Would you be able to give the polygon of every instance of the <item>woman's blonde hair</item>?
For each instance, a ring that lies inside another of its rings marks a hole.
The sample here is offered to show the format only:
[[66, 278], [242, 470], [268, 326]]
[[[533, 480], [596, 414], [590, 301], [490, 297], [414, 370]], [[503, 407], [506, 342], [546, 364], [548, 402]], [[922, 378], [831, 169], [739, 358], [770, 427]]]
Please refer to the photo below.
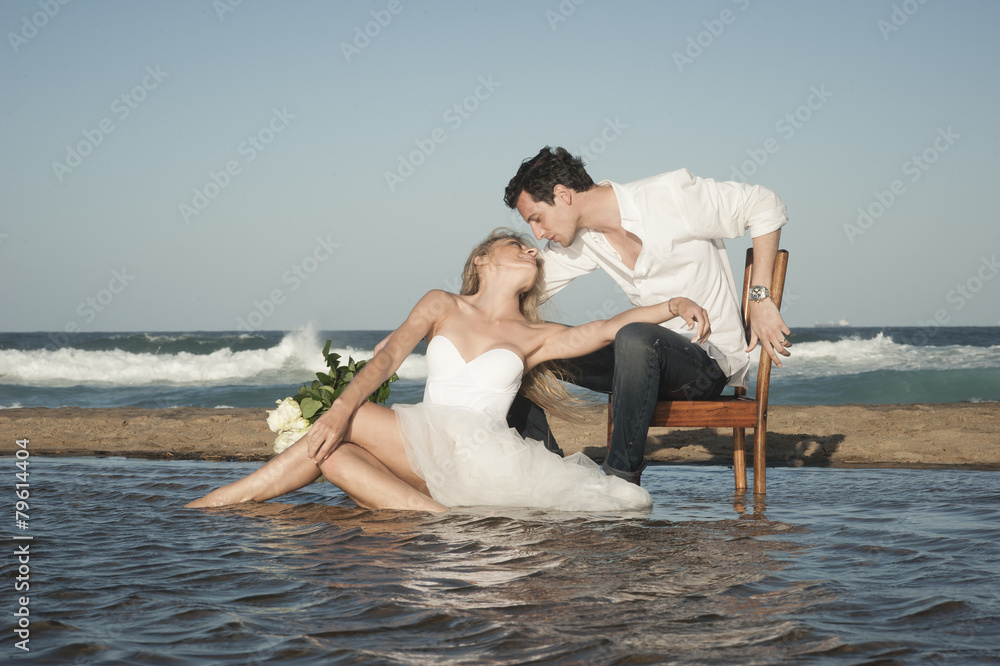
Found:
[[[565, 387], [559, 380], [565, 375], [556, 362], [546, 362], [536, 366], [523, 377], [521, 390], [530, 400], [550, 413], [563, 417], [569, 417], [575, 414], [573, 407], [582, 405], [583, 401], [569, 393]], [[496, 229], [472, 250], [463, 269], [461, 295], [471, 295], [477, 293], [480, 288], [478, 266], [475, 260], [480, 257], [488, 257], [492, 255], [494, 245], [499, 241], [511, 239], [516, 240], [524, 247], [535, 248], [534, 243], [530, 237], [502, 227]], [[531, 288], [520, 296], [520, 312], [531, 323], [540, 323], [544, 321], [540, 314], [544, 268], [544, 261], [539, 256], [536, 263], [538, 269], [535, 281]]]

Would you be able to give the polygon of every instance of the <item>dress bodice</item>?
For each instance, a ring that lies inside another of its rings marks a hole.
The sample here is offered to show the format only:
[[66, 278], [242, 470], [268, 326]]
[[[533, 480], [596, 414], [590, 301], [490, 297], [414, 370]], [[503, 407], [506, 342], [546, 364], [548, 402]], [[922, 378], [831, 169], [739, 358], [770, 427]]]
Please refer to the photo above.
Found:
[[468, 407], [477, 410], [493, 410], [505, 416], [519, 388], [523, 372], [523, 364], [519, 356], [509, 349], [497, 348], [487, 351], [467, 363], [454, 344], [443, 335], [435, 335], [427, 345], [427, 378], [424, 395], [424, 402], [439, 405]]

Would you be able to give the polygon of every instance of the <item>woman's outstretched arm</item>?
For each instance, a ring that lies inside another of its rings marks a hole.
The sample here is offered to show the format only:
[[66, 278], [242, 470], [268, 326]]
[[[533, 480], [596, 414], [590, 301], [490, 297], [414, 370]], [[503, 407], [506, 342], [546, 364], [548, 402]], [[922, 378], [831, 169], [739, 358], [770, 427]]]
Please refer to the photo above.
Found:
[[320, 464], [341, 442], [354, 415], [370, 394], [395, 373], [420, 340], [427, 336], [440, 321], [452, 311], [455, 306], [454, 295], [440, 290], [433, 290], [421, 298], [402, 325], [393, 332], [385, 344], [364, 367], [332, 405], [313, 425], [305, 437], [309, 458]]
[[569, 327], [553, 324], [552, 334], [547, 337], [539, 349], [530, 355], [527, 360], [530, 367], [548, 360], [574, 358], [597, 350], [613, 342], [616, 334], [626, 324], [639, 322], [659, 324], [678, 316], [682, 317], [690, 329], [697, 329], [693, 342], [701, 343], [709, 338], [711, 327], [707, 311], [691, 300], [683, 297], [677, 297], [656, 305], [631, 308], [609, 319], [590, 322], [579, 326]]

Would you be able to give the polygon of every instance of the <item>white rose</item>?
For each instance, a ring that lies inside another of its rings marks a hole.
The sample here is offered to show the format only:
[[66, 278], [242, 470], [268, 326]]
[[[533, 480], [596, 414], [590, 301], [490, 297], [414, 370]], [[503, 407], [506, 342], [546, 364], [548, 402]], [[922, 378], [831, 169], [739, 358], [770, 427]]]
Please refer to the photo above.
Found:
[[295, 400], [289, 397], [275, 402], [279, 406], [273, 410], [268, 410], [267, 422], [270, 429], [278, 435], [273, 445], [274, 453], [280, 453], [292, 445], [308, 432], [311, 425], [303, 416], [299, 405]]
[[289, 397], [282, 400], [276, 401], [278, 408], [274, 410], [268, 410], [267, 423], [272, 432], [280, 433], [284, 431], [297, 431], [307, 429], [310, 425], [307, 420], [303, 418], [299, 404]]
[[306, 421], [306, 427], [302, 429], [290, 430], [283, 430], [274, 441], [273, 448], [276, 454], [279, 454], [296, 442], [308, 432], [309, 425]]

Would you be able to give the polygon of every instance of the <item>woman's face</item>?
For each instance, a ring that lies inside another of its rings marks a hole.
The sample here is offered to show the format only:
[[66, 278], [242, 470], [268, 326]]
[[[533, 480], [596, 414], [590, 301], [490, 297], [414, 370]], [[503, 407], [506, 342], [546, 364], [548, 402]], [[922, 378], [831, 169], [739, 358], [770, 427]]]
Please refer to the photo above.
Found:
[[497, 241], [492, 245], [491, 254], [484, 258], [483, 264], [490, 264], [497, 268], [506, 267], [518, 270], [530, 270], [534, 276], [537, 271], [537, 249], [523, 244], [515, 238], [505, 238]]

